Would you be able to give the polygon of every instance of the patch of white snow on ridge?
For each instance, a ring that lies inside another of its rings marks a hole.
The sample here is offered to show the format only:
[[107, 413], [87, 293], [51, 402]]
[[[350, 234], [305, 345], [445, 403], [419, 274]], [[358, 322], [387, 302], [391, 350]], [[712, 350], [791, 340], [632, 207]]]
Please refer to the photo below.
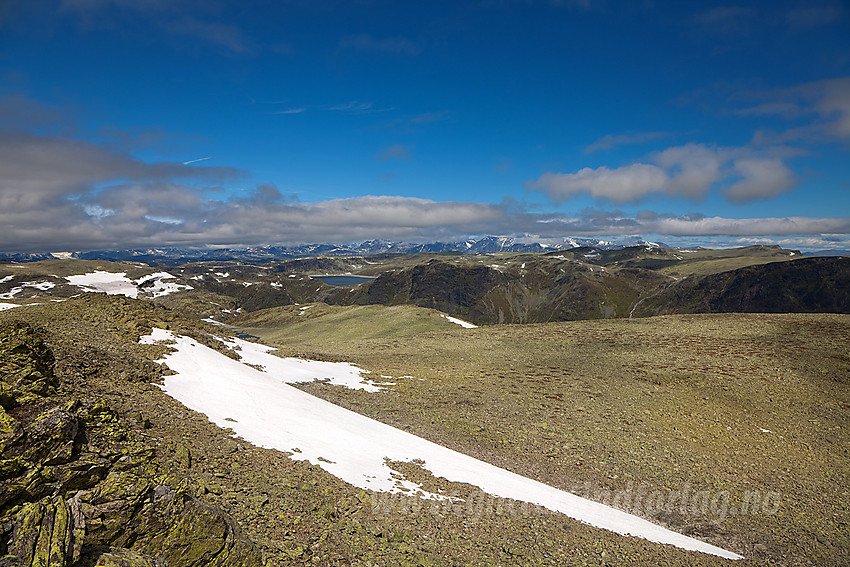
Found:
[[93, 272], [84, 274], [67, 276], [64, 278], [72, 284], [81, 288], [84, 292], [101, 293], [105, 293], [108, 295], [124, 295], [131, 298], [137, 298], [139, 290], [135, 283], [131, 280], [127, 278], [125, 272], [110, 272], [97, 270]]
[[22, 287], [16, 287], [14, 288], [13, 288], [8, 292], [0, 294], [0, 299], [10, 299], [15, 298], [13, 297], [25, 289]]
[[159, 297], [182, 290], [193, 289], [191, 286], [162, 281], [177, 277], [167, 272], [159, 272], [143, 276], [137, 280], [128, 279], [125, 272], [111, 272], [98, 270], [89, 273], [64, 277], [70, 283], [79, 287], [85, 292], [102, 293], [109, 295], [122, 295], [136, 299], [141, 291], [147, 293], [153, 298]]
[[231, 428], [237, 435], [258, 446], [289, 452], [292, 459], [306, 460], [356, 487], [386, 492], [413, 491], [422, 496], [436, 498], [441, 496], [425, 492], [415, 483], [399, 479], [397, 473], [387, 466], [387, 460], [408, 461], [423, 459], [428, 470], [451, 481], [470, 483], [493, 495], [537, 504], [594, 526], [656, 542], [739, 560], [739, 555], [669, 530], [643, 519], [518, 475], [433, 443], [317, 398], [285, 383], [290, 379], [287, 367], [276, 367], [260, 356], [272, 348], [244, 341], [236, 343], [245, 362], [260, 363], [267, 369], [263, 372], [234, 360], [189, 338], [154, 328], [152, 334], [141, 339], [144, 344], [173, 339], [173, 351], [161, 360], [177, 374], [164, 377], [163, 391], [193, 410], [205, 413], [212, 422], [223, 428]]
[[13, 288], [7, 292], [0, 295], [0, 299], [11, 299], [26, 288], [32, 288], [44, 291], [54, 288], [55, 284], [51, 282], [25, 282], [18, 286]]
[[1, 311], [18, 307], [22, 306], [21, 305], [9, 303], [0, 303], [0, 311]]
[[16, 276], [12, 275], [9, 275], [2, 278], [0, 278], [0, 284], [6, 283], [12, 280]]
[[452, 323], [459, 325], [465, 328], [477, 328], [478, 326], [460, 319], [449, 316], [445, 314], [440, 315], [445, 318]]
[[240, 357], [240, 361], [244, 363], [263, 367], [266, 371], [278, 377], [288, 384], [306, 383], [316, 381], [320, 381], [353, 389], [361, 389], [367, 392], [374, 393], [383, 389], [380, 385], [368, 379], [364, 379], [362, 375], [367, 372], [350, 363], [330, 362], [309, 360], [291, 357], [285, 358], [276, 356], [270, 353], [276, 348], [236, 338], [231, 339], [220, 339]]
[[180, 291], [193, 289], [190, 285], [180, 284], [170, 282], [166, 282], [162, 280], [177, 278], [168, 272], [158, 272], [142, 277], [134, 282], [141, 288], [144, 286], [144, 291], [150, 294], [152, 298], [156, 298]]

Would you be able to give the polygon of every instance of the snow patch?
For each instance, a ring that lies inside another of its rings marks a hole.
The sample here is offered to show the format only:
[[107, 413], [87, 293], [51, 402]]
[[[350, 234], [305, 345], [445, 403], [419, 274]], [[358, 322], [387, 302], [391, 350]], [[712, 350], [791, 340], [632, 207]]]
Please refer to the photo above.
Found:
[[160, 272], [144, 276], [135, 282], [140, 288], [144, 287], [143, 291], [150, 294], [152, 298], [156, 298], [180, 291], [193, 289], [191, 286], [172, 282], [166, 282], [162, 280], [177, 278], [168, 272]]
[[364, 379], [362, 375], [369, 373], [350, 363], [344, 363], [316, 361], [290, 357], [286, 358], [275, 356], [269, 352], [276, 350], [276, 348], [236, 338], [220, 340], [238, 355], [242, 363], [263, 367], [269, 372], [280, 377], [285, 383], [292, 384], [304, 383], [319, 381], [352, 389], [359, 389], [372, 393], [377, 392], [383, 389], [381, 385], [373, 381]]
[[[594, 526], [620, 533], [732, 559], [740, 559], [739, 555], [672, 531], [630, 514], [523, 477], [415, 436], [312, 396], [287, 384], [298, 370], [292, 363], [267, 353], [273, 348], [238, 340], [226, 341], [239, 347], [244, 362], [263, 365], [265, 372], [231, 359], [189, 338], [154, 328], [152, 334], [139, 340], [144, 344], [174, 340], [173, 349], [161, 360], [176, 374], [164, 377], [162, 391], [192, 409], [204, 413], [219, 427], [232, 429], [237, 435], [258, 446], [289, 452], [292, 459], [306, 460], [356, 487], [378, 491], [413, 493], [425, 498], [443, 498], [402, 477], [387, 465], [388, 461], [410, 461], [421, 459], [435, 476], [475, 485], [490, 494], [540, 505]], [[333, 363], [299, 361], [309, 375], [323, 374], [317, 369]]]
[[70, 283], [78, 287], [84, 292], [97, 293], [105, 293], [108, 295], [124, 295], [131, 298], [137, 298], [139, 290], [135, 283], [127, 277], [125, 272], [110, 272], [97, 270], [90, 273], [67, 276], [64, 278]]
[[11, 289], [7, 292], [0, 295], [0, 299], [11, 299], [26, 288], [34, 288], [43, 291], [53, 288], [56, 284], [49, 282], [25, 282], [20, 285]]
[[445, 314], [440, 315], [445, 318], [452, 323], [462, 326], [464, 328], [477, 328], [478, 326], [460, 319], [449, 316]]
[[6, 310], [18, 307], [22, 306], [21, 305], [9, 303], [0, 303], [0, 311]]
[[64, 277], [71, 284], [77, 286], [85, 292], [102, 293], [109, 295], [123, 295], [134, 299], [138, 297], [140, 291], [147, 293], [153, 298], [164, 296], [181, 290], [194, 289], [190, 286], [162, 280], [177, 278], [168, 272], [159, 272], [143, 276], [137, 280], [128, 279], [125, 272], [110, 272], [97, 270], [89, 273]]

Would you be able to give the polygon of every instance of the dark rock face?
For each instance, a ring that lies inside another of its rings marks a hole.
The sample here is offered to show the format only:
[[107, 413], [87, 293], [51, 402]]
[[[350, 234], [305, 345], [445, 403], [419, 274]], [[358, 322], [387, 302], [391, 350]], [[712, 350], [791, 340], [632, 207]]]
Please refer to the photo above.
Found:
[[17, 323], [0, 328], [0, 366], [5, 395], [0, 419], [0, 567], [79, 567], [102, 565], [131, 567], [192, 566], [245, 567], [263, 564], [254, 547], [238, 538], [234, 524], [223, 512], [195, 500], [191, 486], [164, 473], [154, 459], [154, 450], [134, 440], [115, 412], [101, 402], [62, 401], [58, 396], [47, 396], [56, 390], [52, 353], [30, 327]]
[[850, 313], [850, 258], [825, 258], [818, 257], [748, 267], [698, 278], [689, 278], [646, 301], [640, 308], [640, 314], [647, 315], [677, 313], [731, 313], [735, 312], [788, 313]]
[[487, 267], [469, 267], [459, 266], [446, 262], [432, 260], [426, 264], [395, 272], [384, 273], [370, 283], [364, 286], [366, 292], [353, 299], [362, 303], [391, 305], [410, 304], [439, 310], [444, 312], [477, 320], [488, 319], [482, 300], [487, 293], [495, 287], [507, 283], [507, 278], [498, 271]]
[[668, 284], [668, 278], [646, 269], [627, 268], [614, 275], [565, 259], [540, 257], [530, 259], [519, 268], [497, 269], [485, 266], [462, 266], [438, 260], [401, 270], [383, 273], [353, 293], [346, 290], [332, 294], [326, 301], [332, 304], [380, 304], [387, 305], [410, 304], [439, 310], [480, 324], [503, 323], [527, 323], [627, 316], [630, 308], [642, 294]]

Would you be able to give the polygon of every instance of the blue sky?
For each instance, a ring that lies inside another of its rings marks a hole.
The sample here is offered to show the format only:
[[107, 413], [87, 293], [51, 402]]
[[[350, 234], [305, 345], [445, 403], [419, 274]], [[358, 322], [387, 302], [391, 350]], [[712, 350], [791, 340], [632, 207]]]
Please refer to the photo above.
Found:
[[637, 235], [678, 245], [730, 246], [765, 242], [806, 249], [850, 247], [850, 4], [841, 1], [724, 3], [590, 0], [491, 0], [442, 2], [338, 1], [8, 0], [0, 8], [0, 249], [49, 251], [164, 246], [244, 245], [371, 240], [445, 240], [485, 234], [616, 238]]

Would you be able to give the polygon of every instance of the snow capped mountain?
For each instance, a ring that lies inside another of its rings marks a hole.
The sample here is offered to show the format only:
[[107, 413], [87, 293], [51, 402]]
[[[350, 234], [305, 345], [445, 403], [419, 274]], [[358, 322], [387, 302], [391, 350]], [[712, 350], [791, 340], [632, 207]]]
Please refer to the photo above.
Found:
[[519, 236], [490, 236], [460, 241], [420, 243], [377, 240], [343, 244], [319, 243], [290, 246], [268, 245], [264, 246], [204, 249], [158, 248], [111, 251], [67, 252], [44, 254], [0, 254], [0, 261], [33, 261], [54, 258], [59, 254], [63, 257], [81, 259], [119, 261], [136, 261], [167, 264], [194, 261], [236, 260], [248, 262], [261, 262], [315, 256], [348, 256], [386, 254], [458, 252], [469, 254], [505, 252], [544, 252], [582, 247], [590, 247], [607, 250], [636, 246], [655, 248], [668, 247], [663, 244], [647, 241], [637, 236], [611, 241], [588, 238], [563, 237], [559, 238], [543, 238], [531, 235]]

